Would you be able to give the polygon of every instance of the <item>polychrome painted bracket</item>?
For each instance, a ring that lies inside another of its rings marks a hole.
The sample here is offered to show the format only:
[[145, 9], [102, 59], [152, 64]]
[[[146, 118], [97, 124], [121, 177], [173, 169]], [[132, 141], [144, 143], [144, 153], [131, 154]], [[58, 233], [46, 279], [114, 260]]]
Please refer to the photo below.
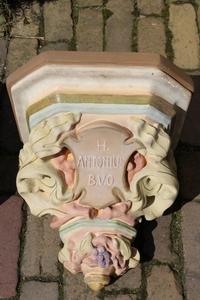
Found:
[[172, 152], [178, 141], [193, 89], [191, 79], [160, 55], [123, 53], [45, 52], [39, 55], [8, 77], [7, 85], [18, 127], [24, 146], [20, 153], [20, 162], [17, 180], [18, 191], [28, 204], [33, 214], [39, 216], [50, 214], [54, 216], [51, 224], [52, 228], [58, 228], [64, 245], [59, 254], [59, 259], [71, 273], [83, 272], [87, 284], [94, 290], [98, 290], [109, 284], [111, 276], [120, 276], [130, 268], [135, 268], [139, 260], [139, 251], [133, 247], [136, 234], [135, 226], [143, 215], [148, 221], [159, 217], [175, 200], [178, 190], [178, 185]]

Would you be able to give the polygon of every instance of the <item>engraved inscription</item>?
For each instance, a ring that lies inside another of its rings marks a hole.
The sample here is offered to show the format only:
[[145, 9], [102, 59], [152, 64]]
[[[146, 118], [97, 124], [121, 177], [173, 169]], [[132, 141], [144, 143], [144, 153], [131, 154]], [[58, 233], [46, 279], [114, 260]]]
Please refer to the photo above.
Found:
[[118, 168], [122, 167], [122, 166], [124, 162], [124, 158], [120, 156], [110, 155], [99, 156], [93, 155], [80, 155], [78, 158], [77, 164], [78, 168], [86, 168], [93, 169], [106, 168], [104, 169]]
[[109, 147], [107, 147], [107, 145], [106, 140], [103, 140], [102, 142], [99, 140], [97, 140], [97, 148], [98, 152], [100, 152], [104, 151], [102, 152], [109, 151]]
[[114, 179], [113, 175], [110, 174], [106, 175], [99, 175], [89, 174], [88, 181], [88, 185], [91, 186], [112, 186], [114, 183]]
[[124, 189], [124, 183], [123, 176], [128, 160], [133, 151], [133, 146], [125, 143], [125, 141], [129, 138], [130, 134], [127, 130], [115, 124], [102, 121], [103, 122], [98, 121], [79, 128], [81, 129], [76, 131], [77, 139], [73, 136], [73, 138], [68, 140], [68, 148], [73, 149], [75, 160], [76, 170], [76, 187], [77, 195], [81, 193], [83, 194], [79, 202], [84, 205], [88, 205], [98, 209], [117, 203], [119, 200], [113, 189], [122, 190]]
[[[124, 165], [124, 159], [122, 156], [118, 155], [113, 155], [105, 154], [105, 152], [109, 153], [109, 147], [107, 146], [107, 142], [105, 139], [101, 139], [103, 140], [98, 139], [96, 145], [97, 149], [96, 149], [99, 154], [100, 155], [79, 155], [77, 162], [77, 167], [83, 169], [93, 169], [94, 173], [88, 175], [88, 180], [87, 182], [88, 186], [112, 186], [114, 183], [114, 176], [110, 174], [107, 173], [107, 169], [118, 169], [123, 167]], [[97, 174], [99, 175], [93, 174], [99, 169], [100, 169], [104, 171], [105, 168], [105, 173], [102, 175]]]

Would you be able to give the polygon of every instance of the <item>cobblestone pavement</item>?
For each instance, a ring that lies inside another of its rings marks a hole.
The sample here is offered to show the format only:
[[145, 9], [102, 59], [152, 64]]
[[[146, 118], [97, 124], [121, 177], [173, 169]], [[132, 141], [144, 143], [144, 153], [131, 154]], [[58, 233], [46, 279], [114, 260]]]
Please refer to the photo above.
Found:
[[[175, 299], [198, 300], [200, 292], [200, 262], [199, 258], [200, 226], [200, 187], [199, 183], [200, 173], [200, 128], [199, 124], [200, 106], [199, 38], [200, 24], [200, 0], [187, 1], [159, 0], [77, 0], [39, 1], [0, 1], [0, 83], [1, 97], [0, 106], [0, 218], [0, 298], [27, 300], [51, 300], [64, 299], [69, 300], [116, 299], [120, 300], [137, 299], [162, 300]], [[142, 262], [136, 269], [131, 271], [98, 294], [94, 294], [84, 285], [81, 275], [74, 276], [63, 270], [56, 257], [60, 245], [58, 234], [49, 229], [49, 218], [38, 219], [30, 215], [24, 202], [16, 195], [15, 177], [17, 172], [19, 150], [22, 146], [20, 142], [5, 86], [5, 79], [9, 74], [37, 54], [50, 49], [82, 51], [133, 51], [159, 53], [166, 56], [177, 65], [193, 75], [196, 90], [190, 107], [181, 139], [176, 151], [179, 178], [181, 186], [179, 196], [174, 206], [165, 215], [156, 221], [142, 223], [139, 229], [137, 243], [142, 256]]]

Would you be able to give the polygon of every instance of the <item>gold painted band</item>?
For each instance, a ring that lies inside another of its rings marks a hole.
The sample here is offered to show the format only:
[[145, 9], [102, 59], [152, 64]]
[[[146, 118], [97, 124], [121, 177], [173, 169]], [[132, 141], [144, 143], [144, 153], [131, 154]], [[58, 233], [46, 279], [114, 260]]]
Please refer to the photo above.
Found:
[[56, 93], [48, 96], [34, 104], [28, 107], [26, 114], [27, 122], [31, 115], [32, 115], [49, 106], [53, 104], [60, 103], [84, 103], [89, 103], [112, 104], [117, 106], [117, 104], [125, 104], [146, 105], [150, 105], [157, 109], [166, 115], [172, 118], [174, 116], [175, 112], [173, 105], [169, 103], [160, 97], [156, 96], [147, 95], [139, 96], [109, 95], [90, 95], [60, 94]]

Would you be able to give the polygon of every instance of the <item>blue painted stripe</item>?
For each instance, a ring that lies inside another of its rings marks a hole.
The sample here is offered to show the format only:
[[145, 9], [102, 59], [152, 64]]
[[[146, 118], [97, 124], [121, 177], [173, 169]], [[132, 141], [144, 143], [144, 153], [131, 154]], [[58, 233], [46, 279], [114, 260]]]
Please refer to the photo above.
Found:
[[65, 112], [81, 113], [98, 114], [124, 114], [141, 115], [145, 115], [150, 118], [161, 124], [166, 128], [170, 127], [171, 122], [171, 118], [157, 109], [152, 106], [148, 104], [143, 105], [131, 104], [118, 104], [112, 105], [114, 104], [84, 103], [56, 103], [49, 106], [30, 116], [29, 121], [29, 125], [31, 129], [43, 120], [58, 113]]

